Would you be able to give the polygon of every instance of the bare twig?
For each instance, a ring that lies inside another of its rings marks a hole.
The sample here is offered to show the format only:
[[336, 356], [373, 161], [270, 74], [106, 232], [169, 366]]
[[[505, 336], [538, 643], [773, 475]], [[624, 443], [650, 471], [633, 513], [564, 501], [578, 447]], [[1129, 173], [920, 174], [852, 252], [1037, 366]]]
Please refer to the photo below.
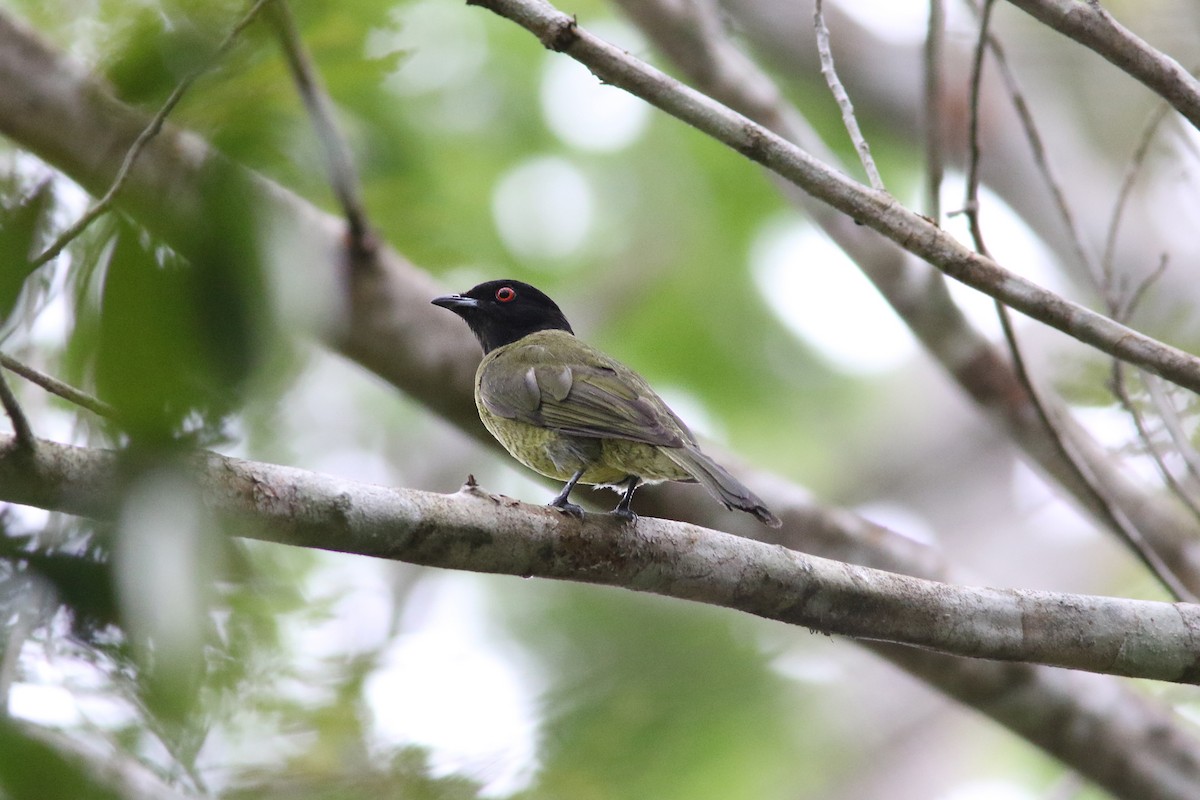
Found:
[[32, 449], [35, 445], [36, 441], [29, 423], [17, 399], [13, 393], [2, 370], [0, 370], [0, 402], [11, 421], [17, 444], [24, 449]]
[[814, 7], [814, 24], [822, 73], [841, 112], [844, 125], [857, 152], [861, 163], [872, 187], [878, 191], [887, 191], [870, 151], [869, 145], [862, 133], [855, 115], [852, 102], [837, 74], [831, 48], [829, 31], [825, 21], [823, 10], [823, 0], [816, 0]]
[[[1007, 307], [997, 298], [995, 305], [1016, 373], [1026, 390], [1030, 403], [1055, 447], [1085, 485], [1112, 528], [1150, 571], [1177, 600], [1196, 602], [1196, 597], [1163, 560], [1119, 507], [1100, 489], [1095, 477], [1068, 446], [1058, 423], [1051, 415], [1042, 401], [1024, 360]], [[970, 88], [969, 158], [965, 208], [969, 228], [976, 247], [981, 254], [988, 255], [981, 228], [978, 197], [980, 149], [978, 130], [983, 64], [990, 37], [989, 29], [994, 0], [985, 0], [980, 15], [979, 35], [973, 60]], [[1053, 183], [1042, 150], [1043, 174]], [[1036, 137], [1032, 127], [1027, 127], [1027, 133]], [[1060, 210], [1066, 211], [1065, 199], [1063, 204]]]
[[945, 36], [945, 13], [944, 0], [929, 0], [929, 15], [924, 50], [924, 97], [926, 172], [925, 189], [926, 193], [925, 214], [938, 225], [941, 220], [941, 206], [940, 195], [944, 174], [944, 141], [941, 117], [944, 110], [943, 73], [943, 55]]
[[32, 268], [36, 269], [58, 256], [67, 245], [81, 234], [97, 219], [109, 210], [128, 179], [132, 166], [145, 147], [161, 130], [166, 119], [195, 81], [210, 70], [232, 47], [241, 33], [255, 18], [263, 6], [272, 0], [258, 0], [230, 31], [204, 64], [188, 73], [177, 85], [154, 116], [133, 142], [127, 152], [114, 180], [103, 196], [90, 206], [78, 220], [60, 234], [32, 263]]
[[1179, 481], [1165, 460], [1146, 423], [1144, 416], [1138, 408], [1129, 392], [1124, 363], [1113, 359], [1111, 390], [1123, 409], [1128, 413], [1135, 426], [1135, 430], [1146, 452], [1150, 456], [1165, 484], [1174, 496], [1180, 499], [1196, 519], [1200, 520], [1200, 506], [1183, 485]]
[[1134, 186], [1144, 168], [1150, 148], [1171, 106], [1164, 101], [1151, 114], [1139, 137], [1120, 185], [1109, 222], [1101, 263], [1103, 293], [1111, 311], [1119, 313], [1118, 320], [1126, 323], [1129, 315], [1120, 308], [1122, 300], [1116, 284], [1114, 263], [1116, 246], [1124, 214]]
[[1183, 424], [1167, 390], [1155, 376], [1143, 374], [1142, 379], [1170, 437], [1177, 453], [1181, 456], [1189, 474], [1196, 480], [1200, 480], [1200, 457], [1191, 443], [1190, 438], [1183, 429]]
[[[1046, 148], [1030, 108], [1011, 68], [1001, 42], [989, 32], [987, 36], [987, 44], [995, 65], [1006, 87], [1009, 97], [1031, 149], [1035, 166], [1043, 179], [1065, 228], [1075, 256], [1080, 266], [1086, 270], [1098, 287], [1101, 283], [1100, 271], [1084, 242], [1062, 186], [1055, 176]], [[978, 13], [978, 6], [972, 5], [973, 10]]]
[[374, 251], [375, 247], [362, 197], [361, 187], [350, 150], [335, 124], [332, 105], [305, 49], [287, 0], [272, 0], [270, 16], [276, 28], [295, 83], [305, 105], [326, 158], [331, 184], [348, 225], [351, 252], [358, 258], [368, 256]]
[[[976, 249], [980, 254], [988, 255], [989, 251], [984, 242], [980, 221], [978, 193], [980, 182], [981, 147], [979, 133], [980, 103], [984, 62], [994, 0], [984, 0], [979, 17], [979, 35], [973, 55], [970, 82], [968, 137], [968, 164], [963, 212], [966, 216], [968, 227]], [[997, 299], [997, 309], [1003, 318], [1004, 313]]]
[[0, 367], [7, 369], [46, 390], [66, 400], [89, 410], [98, 415], [109, 418], [115, 418], [118, 414], [113, 407], [95, 397], [32, 367], [0, 351]]

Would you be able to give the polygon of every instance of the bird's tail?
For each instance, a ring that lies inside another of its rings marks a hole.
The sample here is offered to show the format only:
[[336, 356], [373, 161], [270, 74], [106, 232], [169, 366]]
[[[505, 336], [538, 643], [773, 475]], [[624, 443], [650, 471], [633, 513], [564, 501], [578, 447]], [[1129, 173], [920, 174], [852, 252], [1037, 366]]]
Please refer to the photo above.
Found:
[[696, 479], [701, 485], [728, 508], [740, 510], [751, 514], [768, 526], [775, 528], [781, 527], [781, 522], [765, 505], [763, 501], [722, 467], [706, 455], [694, 447], [662, 448], [663, 452], [674, 462]]

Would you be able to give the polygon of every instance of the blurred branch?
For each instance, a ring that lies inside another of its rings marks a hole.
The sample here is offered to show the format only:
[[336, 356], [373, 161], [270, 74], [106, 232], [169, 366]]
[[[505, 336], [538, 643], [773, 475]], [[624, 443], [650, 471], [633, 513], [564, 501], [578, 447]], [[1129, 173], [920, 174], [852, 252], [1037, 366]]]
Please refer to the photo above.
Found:
[[332, 104], [304, 47], [287, 0], [271, 0], [270, 17], [276, 28], [295, 83], [311, 119], [318, 139], [325, 154], [331, 183], [348, 226], [350, 249], [356, 264], [363, 258], [369, 258], [375, 248], [366, 211], [362, 201], [361, 187], [349, 148], [334, 122]]
[[1193, 480], [1200, 480], [1200, 457], [1183, 427], [1183, 423], [1166, 387], [1151, 375], [1143, 375], [1143, 381], [1155, 407], [1159, 413], [1165, 428], [1175, 447], [1175, 451], [1180, 457]]
[[[1045, 592], [980, 588], [947, 584], [834, 561], [684, 523], [644, 516], [631, 525], [606, 514], [587, 514], [581, 521], [551, 509], [484, 492], [471, 482], [452, 496], [362, 484], [292, 468], [204, 453], [192, 457], [191, 468], [208, 510], [230, 522], [238, 535], [273, 542], [363, 555], [443, 568], [611, 585], [724, 607], [831, 634], [923, 647], [954, 656], [1028, 662], [1181, 683], [1200, 683], [1195, 654], [1200, 642], [1200, 606]], [[38, 441], [35, 470], [14, 454], [12, 437], [0, 437], [0, 498], [108, 521], [118, 513], [119, 492], [113, 491], [116, 453]]]
[[132, 165], [142, 152], [149, 141], [159, 134], [166, 119], [197, 79], [209, 71], [236, 42], [241, 33], [256, 17], [261, 9], [269, 0], [257, 0], [248, 12], [233, 27], [205, 63], [187, 74], [176, 86], [161, 107], [129, 147], [112, 183], [99, 199], [89, 207], [79, 219], [60, 234], [31, 264], [31, 268], [36, 269], [58, 256], [67, 245], [81, 234], [97, 219], [109, 210], [128, 179]]
[[1168, 102], [1196, 128], [1200, 130], [1200, 82], [1176, 61], [1150, 45], [1118, 22], [1095, 0], [1009, 0], [1009, 2], [1050, 27], [1091, 49], [1145, 85]]
[[[1166, 461], [1149, 430], [1144, 417], [1130, 394], [1125, 374], [1125, 364], [1114, 359], [1111, 363], [1112, 375], [1110, 388], [1121, 406], [1130, 417], [1134, 424], [1136, 432], [1146, 452], [1152, 459], [1166, 486], [1187, 507], [1194, 517], [1200, 520], [1200, 507], [1187, 489], [1180, 482]], [[1145, 379], [1145, 373], [1138, 373]]]
[[944, 173], [944, 154], [945, 144], [940, 116], [944, 111], [943, 68], [945, 33], [945, 11], [944, 0], [929, 0], [928, 24], [923, 52], [924, 66], [924, 127], [926, 163], [925, 200], [925, 214], [936, 224], [940, 224], [941, 216], [940, 194]]
[[[1105, 243], [1101, 261], [1101, 273], [1103, 277], [1103, 294], [1115, 319], [1124, 321], [1129, 318], [1141, 292], [1132, 293], [1133, 297], [1123, 297], [1124, 292], [1119, 291], [1114, 273], [1114, 264], [1117, 242], [1127, 206], [1134, 186], [1143, 171], [1149, 151], [1170, 108], [1169, 104], [1162, 102], [1150, 115], [1139, 137], [1121, 182], [1105, 236]], [[1152, 278], [1142, 282], [1143, 290], [1153, 282]], [[1166, 267], [1164, 258], [1160, 271]]]
[[[1118, 796], [1146, 800], [1191, 798], [1200, 776], [1200, 746], [1168, 712], [1117, 682], [1099, 676], [1021, 664], [950, 658], [923, 649], [868, 643], [872, 649], [948, 695], [972, 707], [1059, 758]], [[488, 447], [498, 447], [480, 423], [471, 392], [479, 348], [462, 325], [427, 302], [445, 289], [390, 248], [381, 245], [375, 270], [355, 270], [347, 284], [348, 324], [318, 331], [332, 347], [396, 386]], [[115, 175], [121, 155], [145, 124], [143, 117], [114, 99], [109, 91], [0, 12], [0, 131], [92, 190], [104, 191]], [[253, 172], [231, 166], [197, 136], [167, 126], [131, 168], [127, 189], [118, 200], [126, 211], [188, 255], [207, 225], [196, 211], [204, 207], [204, 174], [218, 164], [230, 169], [233, 183], [224, 188], [246, 195], [276, 227], [274, 234], [294, 244], [295, 268], [326, 276], [335, 270], [343, 250], [344, 221], [323, 212], [285, 188]], [[684, 485], [657, 487], [645, 497], [654, 513], [751, 535], [779, 536], [775, 541], [902, 573], [941, 576], [949, 569], [939, 554], [845, 510], [816, 507], [802, 489], [781, 479], [759, 474], [747, 479], [786, 520], [780, 532], [732, 518], [713, 504], [697, 503]], [[899, 252], [890, 242], [813, 200], [814, 215], [829, 219], [838, 231], [863, 230], [857, 246]], [[991, 375], [992, 363], [954, 352], [954, 341], [944, 341], [944, 354], [953, 369]], [[66, 493], [43, 499], [58, 502], [75, 496], [66, 489], [89, 476], [74, 473], [68, 460], [57, 475], [42, 477]], [[939, 316], [953, 320], [957, 312], [951, 303], [931, 311], [915, 298], [901, 294], [934, 327]], [[910, 291], [926, 289], [945, 295], [936, 271], [911, 283]], [[1155, 498], [1130, 498], [1140, 513], [1159, 513]], [[902, 271], [892, 274], [898, 293], [913, 275]], [[330, 531], [309, 530], [314, 539], [337, 534], [341, 521]], [[1002, 393], [989, 403], [1003, 406]], [[265, 490], [259, 502], [272, 502]]]
[[39, 386], [47, 391], [75, 404], [87, 409], [100, 416], [114, 419], [117, 411], [110, 405], [45, 373], [35, 369], [0, 351], [0, 366]]

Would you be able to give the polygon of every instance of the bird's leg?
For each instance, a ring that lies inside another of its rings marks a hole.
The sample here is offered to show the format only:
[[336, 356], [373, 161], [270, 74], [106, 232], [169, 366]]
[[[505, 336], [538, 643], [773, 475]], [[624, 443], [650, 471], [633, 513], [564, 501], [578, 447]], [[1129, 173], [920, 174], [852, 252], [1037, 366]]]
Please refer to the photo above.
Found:
[[613, 510], [613, 514], [628, 521], [632, 521], [636, 520], [637, 516], [631, 509], [631, 503], [634, 492], [640, 484], [640, 480], [638, 476], [631, 475], [623, 482], [626, 487], [621, 499]]
[[548, 505], [556, 508], [570, 515], [581, 519], [583, 515], [583, 510], [579, 505], [569, 502], [568, 498], [570, 493], [582, 476], [584, 472], [583, 467], [576, 472], [571, 477], [560, 492]]

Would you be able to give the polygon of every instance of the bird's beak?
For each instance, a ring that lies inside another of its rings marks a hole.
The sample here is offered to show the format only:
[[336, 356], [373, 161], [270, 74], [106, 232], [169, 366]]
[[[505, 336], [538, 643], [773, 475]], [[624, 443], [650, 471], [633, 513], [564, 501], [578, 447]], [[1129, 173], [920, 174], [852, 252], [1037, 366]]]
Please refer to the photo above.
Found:
[[457, 312], [461, 310], [477, 308], [480, 304], [476, 299], [456, 294], [452, 295], [440, 296], [433, 299], [432, 304]]

